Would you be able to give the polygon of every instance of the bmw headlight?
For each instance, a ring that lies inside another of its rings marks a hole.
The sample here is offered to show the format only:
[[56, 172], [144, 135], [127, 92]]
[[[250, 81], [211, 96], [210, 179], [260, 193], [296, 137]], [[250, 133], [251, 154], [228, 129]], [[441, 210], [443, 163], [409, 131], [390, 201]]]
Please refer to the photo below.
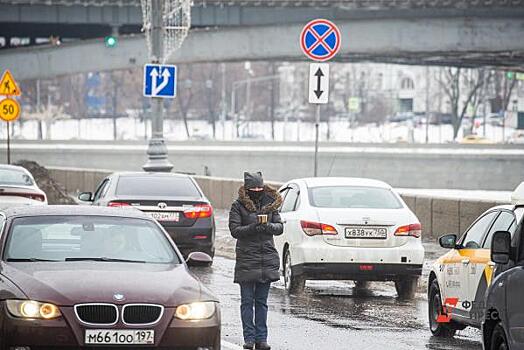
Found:
[[30, 300], [6, 300], [7, 308], [10, 314], [14, 316], [19, 318], [36, 319], [53, 319], [61, 316], [61, 313], [59, 309], [56, 305], [49, 303], [44, 303], [36, 301]]
[[216, 306], [215, 302], [194, 302], [196, 303], [185, 304], [178, 306], [175, 313], [175, 317], [182, 320], [200, 320], [207, 319], [213, 316], [216, 310]]

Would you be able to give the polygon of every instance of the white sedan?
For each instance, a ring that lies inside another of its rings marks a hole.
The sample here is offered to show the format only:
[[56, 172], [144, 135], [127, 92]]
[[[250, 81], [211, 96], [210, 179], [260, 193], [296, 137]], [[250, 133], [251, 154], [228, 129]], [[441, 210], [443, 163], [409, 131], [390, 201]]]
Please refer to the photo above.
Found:
[[406, 206], [401, 197], [387, 184], [378, 180], [351, 178], [306, 178], [292, 180], [282, 186], [279, 190], [284, 199], [281, 210], [281, 215], [284, 222], [284, 234], [274, 238], [281, 258], [286, 290], [290, 293], [302, 292], [306, 280], [354, 280], [359, 288], [365, 286], [368, 281], [394, 281], [399, 297], [408, 299], [414, 297], [424, 258], [424, 249], [421, 242], [421, 225], [415, 214]]
[[30, 172], [23, 167], [10, 165], [0, 165], [0, 209], [4, 209], [12, 207], [35, 205], [47, 205], [47, 196], [36, 184], [34, 179]]

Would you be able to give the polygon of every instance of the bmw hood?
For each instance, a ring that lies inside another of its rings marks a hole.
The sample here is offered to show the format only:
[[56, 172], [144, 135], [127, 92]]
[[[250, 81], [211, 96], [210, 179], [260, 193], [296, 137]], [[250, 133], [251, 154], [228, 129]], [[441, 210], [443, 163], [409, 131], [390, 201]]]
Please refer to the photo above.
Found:
[[118, 304], [133, 303], [153, 303], [171, 307], [186, 303], [198, 301], [219, 301], [181, 264], [176, 265], [127, 263], [91, 262], [18, 262], [14, 263], [1, 263], [1, 273], [13, 282], [30, 299], [40, 301], [50, 302], [60, 306], [71, 306], [78, 303], [105, 302]]

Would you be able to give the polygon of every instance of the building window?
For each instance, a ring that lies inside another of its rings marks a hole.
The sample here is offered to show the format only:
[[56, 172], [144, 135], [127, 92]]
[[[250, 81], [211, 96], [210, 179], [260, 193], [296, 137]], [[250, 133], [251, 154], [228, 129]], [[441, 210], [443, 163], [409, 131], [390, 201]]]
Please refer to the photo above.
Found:
[[414, 88], [414, 83], [412, 79], [407, 77], [406, 77], [401, 80], [401, 89], [404, 90], [413, 90]]

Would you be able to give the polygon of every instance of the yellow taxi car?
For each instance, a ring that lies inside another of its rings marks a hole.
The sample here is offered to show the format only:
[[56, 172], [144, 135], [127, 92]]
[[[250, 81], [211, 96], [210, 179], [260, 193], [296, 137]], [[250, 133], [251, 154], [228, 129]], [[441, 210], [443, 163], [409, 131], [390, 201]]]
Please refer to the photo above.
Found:
[[491, 140], [487, 138], [477, 135], [471, 134], [473, 135], [468, 135], [463, 138], [460, 142], [462, 144], [493, 144], [495, 143]]
[[[428, 287], [428, 308], [430, 329], [434, 336], [451, 337], [457, 331], [469, 326], [480, 328], [484, 317], [485, 309], [485, 303], [484, 299], [486, 290], [490, 284], [497, 265], [490, 260], [490, 251], [493, 234], [498, 231], [509, 231], [513, 237], [517, 227], [517, 223], [521, 222], [524, 215], [524, 207], [513, 205], [501, 205], [489, 209], [479, 216], [467, 230], [459, 237], [455, 234], [445, 235], [439, 238], [439, 245], [450, 250], [434, 262], [429, 276]], [[520, 185], [512, 196], [512, 201], [519, 196], [524, 197], [524, 186]]]

